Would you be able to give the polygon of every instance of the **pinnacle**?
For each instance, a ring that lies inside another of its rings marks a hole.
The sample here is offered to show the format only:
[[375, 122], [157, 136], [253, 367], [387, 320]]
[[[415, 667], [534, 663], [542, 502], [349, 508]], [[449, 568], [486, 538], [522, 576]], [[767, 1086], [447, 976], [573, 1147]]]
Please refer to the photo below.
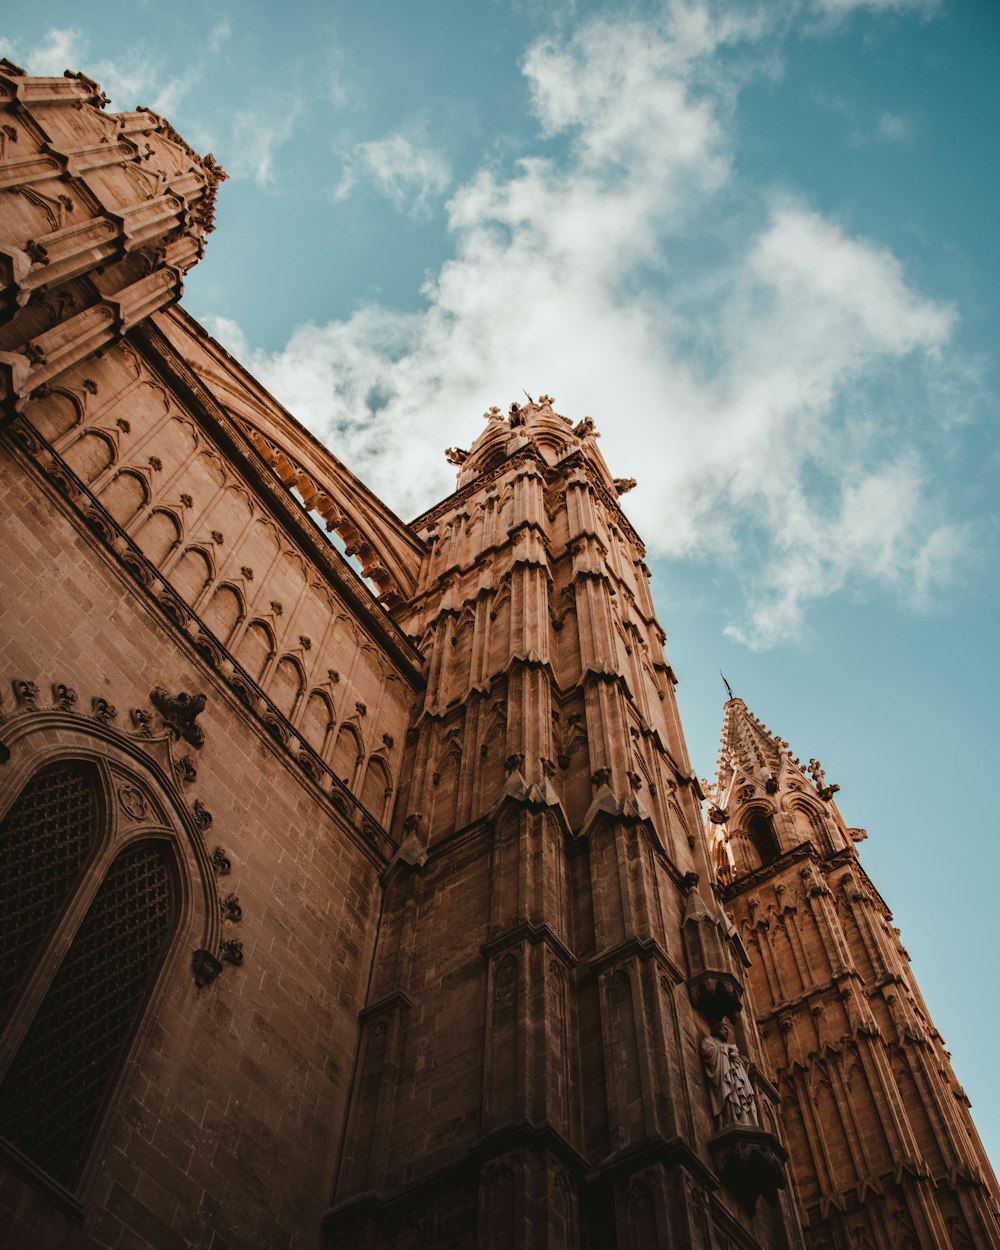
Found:
[[749, 709], [742, 698], [733, 696], [725, 701], [715, 783], [711, 794], [716, 805], [723, 805], [735, 779], [762, 788], [768, 793], [776, 793], [789, 765], [803, 776], [808, 773], [821, 797], [828, 800], [840, 787], [828, 784], [820, 761], [813, 756], [805, 766], [792, 752], [788, 741], [771, 731], [765, 723]]

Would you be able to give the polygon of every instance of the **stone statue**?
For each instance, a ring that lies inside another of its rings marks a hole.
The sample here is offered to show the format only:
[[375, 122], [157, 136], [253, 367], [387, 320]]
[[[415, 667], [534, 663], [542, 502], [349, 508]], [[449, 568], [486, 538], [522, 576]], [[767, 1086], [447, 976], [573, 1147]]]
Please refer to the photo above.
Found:
[[730, 1025], [728, 1019], [723, 1018], [710, 1035], [703, 1038], [700, 1046], [701, 1054], [709, 1082], [711, 1105], [717, 1128], [721, 1129], [734, 1125], [758, 1126], [759, 1118], [755, 1096], [744, 1059], [735, 1043], [730, 1041]]

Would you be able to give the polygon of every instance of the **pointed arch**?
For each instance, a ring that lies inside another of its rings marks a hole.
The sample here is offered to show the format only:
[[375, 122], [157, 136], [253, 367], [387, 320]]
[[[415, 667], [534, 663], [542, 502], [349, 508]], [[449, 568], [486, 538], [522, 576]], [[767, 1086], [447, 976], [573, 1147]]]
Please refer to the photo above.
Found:
[[335, 774], [349, 789], [353, 789], [357, 774], [363, 758], [363, 749], [360, 735], [352, 723], [346, 722], [339, 727], [330, 761], [331, 768]]
[[184, 552], [171, 571], [169, 577], [172, 586], [188, 604], [193, 606], [211, 583], [214, 577], [213, 561], [209, 553], [203, 547], [189, 546]]
[[236, 647], [236, 658], [255, 681], [260, 682], [271, 660], [276, 652], [276, 643], [273, 631], [267, 622], [257, 619], [250, 623]]
[[89, 485], [98, 479], [116, 461], [116, 451], [112, 437], [97, 430], [86, 430], [68, 447], [63, 456], [66, 463], [85, 485]]
[[771, 863], [780, 855], [780, 845], [775, 831], [772, 817], [760, 807], [754, 807], [749, 811], [744, 824], [743, 835], [752, 848], [757, 860], [756, 866], [763, 866]]
[[292, 719], [299, 702], [304, 685], [304, 675], [297, 659], [290, 655], [284, 655], [278, 662], [268, 684], [267, 693], [278, 709], [286, 718]]
[[93, 763], [66, 759], [38, 772], [27, 782], [0, 823], [0, 948], [5, 953], [0, 965], [0, 1018], [16, 995], [54, 921], [97, 848], [106, 801], [101, 780]]
[[613, 1059], [611, 1076], [612, 1086], [612, 1116], [617, 1125], [619, 1144], [624, 1145], [641, 1131], [643, 1114], [639, 1068], [639, 1058], [632, 985], [628, 974], [620, 968], [610, 978], [607, 991], [607, 1008]]
[[224, 645], [228, 643], [238, 625], [244, 617], [245, 609], [242, 596], [238, 588], [230, 584], [220, 584], [214, 591], [210, 600], [202, 615], [204, 623]]
[[161, 566], [180, 543], [182, 538], [182, 527], [178, 516], [171, 510], [164, 508], [154, 508], [142, 522], [135, 535], [135, 541], [146, 556], [154, 565]]
[[179, 921], [177, 859], [167, 839], [134, 841], [120, 851], [110, 865], [0, 1085], [0, 1119], [6, 1139], [48, 1175], [68, 1187], [75, 1180], [106, 1096]]
[[58, 449], [60, 443], [65, 441], [70, 434], [83, 424], [83, 408], [78, 398], [65, 389], [53, 388], [52, 392], [43, 399], [34, 399], [28, 410], [28, 415], [34, 426], [47, 441]]
[[70, 1191], [89, 1183], [106, 1142], [126, 1107], [153, 1025], [153, 1007], [193, 949], [217, 950], [221, 934], [217, 889], [204, 842], [171, 769], [146, 754], [135, 740], [83, 718], [57, 717], [44, 708], [3, 727], [5, 740], [19, 748], [0, 776], [0, 891], [13, 882], [16, 906], [0, 903], [0, 930], [5, 956], [0, 981], [12, 993], [0, 1023], [0, 1128], [10, 1153]]
[[380, 755], [373, 755], [368, 759], [360, 794], [360, 801], [367, 811], [384, 825], [387, 823], [389, 805], [392, 795], [392, 783], [390, 771], [384, 758]]
[[313, 689], [307, 700], [299, 728], [303, 737], [321, 757], [325, 756], [329, 744], [328, 740], [334, 720], [333, 707], [328, 695], [323, 690]]

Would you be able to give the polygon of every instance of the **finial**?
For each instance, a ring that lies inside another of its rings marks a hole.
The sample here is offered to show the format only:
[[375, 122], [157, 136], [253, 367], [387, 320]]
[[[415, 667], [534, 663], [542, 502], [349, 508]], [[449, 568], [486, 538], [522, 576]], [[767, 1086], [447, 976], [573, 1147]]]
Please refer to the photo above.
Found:
[[728, 700], [733, 700], [735, 696], [729, 682], [720, 669], [720, 676], [727, 692]]
[[526, 396], [530, 404], [535, 404], [534, 400], [526, 390], [522, 388], [523, 392]]

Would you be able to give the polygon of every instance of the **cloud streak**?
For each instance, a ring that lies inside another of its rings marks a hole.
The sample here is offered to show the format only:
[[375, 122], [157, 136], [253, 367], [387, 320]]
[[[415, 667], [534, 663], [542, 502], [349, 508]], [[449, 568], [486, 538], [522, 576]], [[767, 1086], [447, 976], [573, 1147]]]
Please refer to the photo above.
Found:
[[448, 189], [452, 180], [450, 165], [442, 153], [427, 145], [412, 141], [400, 132], [382, 139], [357, 144], [345, 162], [344, 171], [340, 181], [332, 193], [335, 202], [346, 200], [362, 180], [369, 182], [402, 213], [418, 220], [428, 218]]

